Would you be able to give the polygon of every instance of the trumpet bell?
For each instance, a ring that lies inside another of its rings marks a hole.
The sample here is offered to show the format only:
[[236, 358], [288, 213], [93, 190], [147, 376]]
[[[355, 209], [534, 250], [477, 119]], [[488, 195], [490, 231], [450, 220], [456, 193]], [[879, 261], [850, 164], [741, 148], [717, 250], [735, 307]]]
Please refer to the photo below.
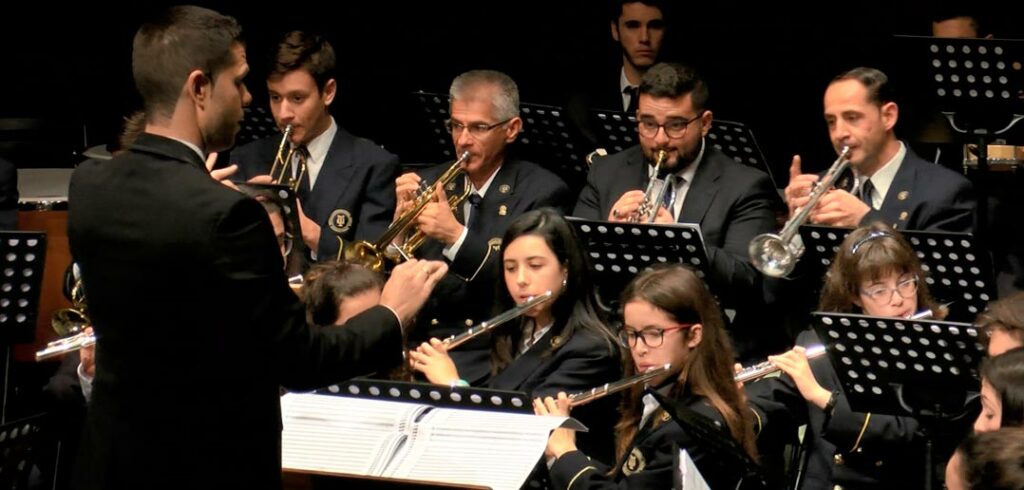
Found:
[[794, 250], [792, 242], [787, 243], [783, 238], [775, 234], [766, 233], [757, 236], [750, 242], [748, 251], [753, 266], [764, 274], [773, 277], [784, 277], [791, 273], [799, 259], [801, 254], [799, 250]]
[[344, 259], [347, 262], [361, 265], [376, 272], [383, 272], [385, 264], [383, 255], [374, 244], [364, 241], [359, 241], [352, 245], [343, 248]]

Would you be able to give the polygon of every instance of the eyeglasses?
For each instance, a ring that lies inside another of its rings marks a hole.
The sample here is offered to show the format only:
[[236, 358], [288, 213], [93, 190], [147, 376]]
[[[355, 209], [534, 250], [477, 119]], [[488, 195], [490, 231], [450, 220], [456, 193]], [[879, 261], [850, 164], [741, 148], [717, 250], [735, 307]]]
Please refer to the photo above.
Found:
[[454, 136], [460, 135], [462, 131], [468, 129], [471, 136], [478, 138], [483, 136], [495, 128], [508, 123], [513, 118], [509, 118], [502, 121], [490, 125], [481, 123], [466, 125], [460, 122], [448, 118], [445, 122], [445, 127], [448, 132]]
[[884, 286], [878, 286], [861, 291], [862, 293], [877, 304], [886, 304], [891, 301], [893, 292], [897, 294], [903, 299], [907, 299], [915, 295], [918, 289], [918, 278], [914, 277], [897, 283], [896, 288], [891, 288]]
[[647, 346], [653, 348], [660, 347], [664, 341], [664, 333], [671, 330], [687, 329], [694, 324], [681, 324], [673, 327], [663, 328], [646, 328], [639, 331], [622, 328], [619, 332], [619, 337], [622, 342], [630, 347], [636, 347], [639, 338]]
[[638, 124], [638, 130], [642, 136], [651, 138], [656, 137], [660, 129], [664, 128], [666, 135], [670, 138], [682, 138], [686, 133], [688, 128], [691, 123], [700, 119], [705, 111], [690, 119], [676, 118], [671, 119], [664, 124], [660, 124], [652, 118], [648, 117], [639, 119]]

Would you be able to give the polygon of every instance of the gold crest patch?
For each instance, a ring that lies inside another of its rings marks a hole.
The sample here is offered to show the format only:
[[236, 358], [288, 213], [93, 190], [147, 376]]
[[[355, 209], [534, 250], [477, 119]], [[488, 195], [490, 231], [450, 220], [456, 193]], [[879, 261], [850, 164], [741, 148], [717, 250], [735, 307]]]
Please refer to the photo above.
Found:
[[353, 219], [351, 213], [345, 209], [337, 209], [329, 215], [328, 224], [330, 229], [336, 233], [341, 234], [347, 232], [351, 227], [353, 223]]
[[645, 468], [646, 464], [645, 458], [639, 448], [633, 448], [623, 465], [622, 470], [624, 475], [628, 476], [641, 471]]

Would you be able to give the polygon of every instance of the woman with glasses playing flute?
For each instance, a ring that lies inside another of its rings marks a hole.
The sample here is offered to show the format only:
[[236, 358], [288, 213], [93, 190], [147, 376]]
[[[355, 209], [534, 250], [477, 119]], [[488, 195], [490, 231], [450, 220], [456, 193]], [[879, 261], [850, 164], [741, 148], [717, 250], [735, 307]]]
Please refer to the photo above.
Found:
[[[551, 396], [560, 391], [575, 392], [621, 379], [623, 360], [617, 339], [602, 319], [582, 248], [568, 222], [556, 210], [545, 208], [524, 213], [510, 225], [503, 238], [500, 253], [504, 283], [499, 285], [497, 312], [502, 312], [548, 291], [553, 292], [553, 298], [525, 312], [520, 318], [494, 330], [491, 336], [490, 376], [482, 385], [489, 388], [522, 391], [532, 396]], [[441, 340], [432, 339], [410, 353], [411, 368], [420, 372], [432, 383], [448, 385], [465, 385]], [[607, 459], [612, 455], [612, 426], [616, 416], [614, 400], [608, 399], [588, 406], [577, 418], [590, 428], [584, 443], [595, 452], [595, 456]]]
[[[795, 435], [798, 425], [808, 424], [804, 442], [807, 460], [802, 489], [831, 489], [835, 484], [844, 488], [909, 488], [919, 486], [907, 482], [919, 477], [924, 462], [915, 460], [924, 452], [916, 443], [917, 420], [907, 417], [853, 412], [842, 391], [838, 376], [827, 358], [823, 356], [808, 361], [804, 347], [822, 343], [811, 329], [798, 335], [796, 348], [781, 355], [768, 357], [784, 374], [749, 384], [745, 387], [752, 403], [769, 413], [766, 425], [785, 424]], [[943, 319], [946, 311], [937, 305], [929, 294], [919, 259], [903, 237], [884, 224], [877, 223], [854, 230], [844, 240], [825, 278], [819, 306], [820, 311], [864, 314], [883, 317], [907, 318], [922, 310], [932, 310], [934, 318]], [[771, 432], [780, 433], [780, 427], [775, 426]]]
[[[622, 296], [624, 324], [619, 336], [630, 348], [632, 360], [631, 376], [670, 362], [674, 368], [649, 382], [650, 386], [680, 404], [709, 418], [722, 429], [724, 435], [733, 437], [751, 457], [757, 457], [749, 409], [733, 378], [732, 351], [717, 304], [701, 279], [688, 269], [679, 265], [642, 272], [627, 286]], [[554, 459], [550, 469], [553, 488], [560, 489], [630, 488], [673, 488], [674, 454], [678, 449], [686, 449], [698, 467], [704, 466], [700, 442], [692, 439], [661, 408], [653, 396], [644, 394], [644, 385], [635, 385], [627, 391], [622, 404], [622, 415], [616, 427], [616, 465], [611, 469], [592, 460], [575, 446], [575, 432], [563, 429], [552, 431], [545, 454]], [[569, 399], [563, 394], [556, 400], [550, 397], [534, 403], [537, 414], [568, 415]], [[712, 488], [733, 488], [740, 475], [706, 472], [702, 475]]]

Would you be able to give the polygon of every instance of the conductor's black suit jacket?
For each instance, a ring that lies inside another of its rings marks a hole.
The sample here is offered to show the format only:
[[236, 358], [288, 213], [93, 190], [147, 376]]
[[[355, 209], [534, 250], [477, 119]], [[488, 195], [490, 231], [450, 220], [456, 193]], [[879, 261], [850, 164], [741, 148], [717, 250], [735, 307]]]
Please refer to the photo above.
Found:
[[267, 215], [259, 203], [211, 179], [199, 154], [178, 141], [145, 133], [126, 152], [110, 161], [86, 161], [74, 173], [70, 187], [69, 240], [88, 290], [88, 307], [97, 335], [97, 369], [77, 475], [77, 487], [101, 489], [180, 488], [280, 488], [280, 387], [312, 388], [395, 365], [400, 360], [401, 338], [399, 319], [384, 306], [375, 307], [350, 321], [344, 328], [315, 328], [305, 324], [303, 306], [286, 284], [282, 259]]

